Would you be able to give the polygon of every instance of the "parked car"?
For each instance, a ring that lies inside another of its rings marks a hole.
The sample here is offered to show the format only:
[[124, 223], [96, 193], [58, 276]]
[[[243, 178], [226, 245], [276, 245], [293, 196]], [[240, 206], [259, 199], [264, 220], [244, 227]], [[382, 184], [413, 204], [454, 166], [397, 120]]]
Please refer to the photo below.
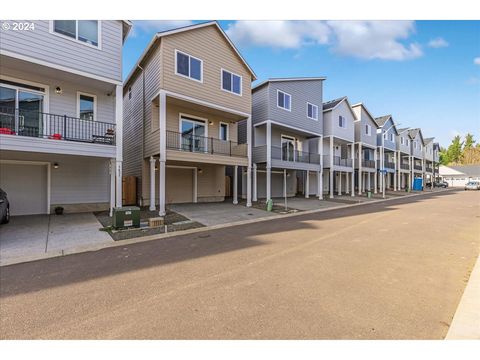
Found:
[[7, 193], [1, 189], [0, 190], [0, 224], [4, 224], [9, 222], [10, 218], [10, 214], [9, 203], [7, 196]]
[[447, 188], [448, 187], [448, 183], [445, 181], [435, 181], [433, 184], [434, 188], [435, 187]]
[[471, 181], [466, 184], [464, 189], [467, 190], [480, 190], [480, 182], [476, 181]]

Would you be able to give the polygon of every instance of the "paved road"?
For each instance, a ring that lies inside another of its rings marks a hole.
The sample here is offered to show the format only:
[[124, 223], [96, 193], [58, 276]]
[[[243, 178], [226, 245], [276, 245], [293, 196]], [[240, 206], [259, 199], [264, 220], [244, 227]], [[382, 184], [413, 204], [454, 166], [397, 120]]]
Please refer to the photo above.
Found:
[[0, 312], [1, 338], [176, 338], [201, 339], [205, 338], [356, 339], [440, 339], [445, 336], [480, 248], [480, 192], [449, 191], [410, 199], [400, 199], [388, 202], [270, 221], [81, 254], [0, 268]]

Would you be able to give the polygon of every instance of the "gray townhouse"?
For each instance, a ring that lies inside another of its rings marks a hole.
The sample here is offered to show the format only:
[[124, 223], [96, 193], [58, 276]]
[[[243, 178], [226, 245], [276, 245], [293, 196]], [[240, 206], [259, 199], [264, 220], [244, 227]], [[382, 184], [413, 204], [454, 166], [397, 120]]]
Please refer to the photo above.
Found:
[[417, 128], [408, 130], [408, 135], [410, 139], [410, 162], [411, 180], [410, 187], [414, 186], [413, 185], [414, 178], [422, 178], [425, 182], [424, 156], [424, 148], [425, 144], [422, 132], [420, 128]]
[[122, 47], [131, 27], [131, 22], [112, 20], [46, 20], [42, 21], [24, 21], [32, 24], [27, 31], [1, 30], [0, 56], [0, 187], [8, 193], [11, 215], [48, 214], [57, 206], [63, 207], [65, 212], [101, 210], [122, 205]]
[[[260, 199], [265, 199], [302, 194], [307, 198], [312, 195], [322, 199], [322, 166], [323, 118], [322, 106], [323, 86], [324, 77], [314, 77], [310, 78], [297, 78], [269, 79], [259, 84], [252, 89], [252, 149], [253, 174], [252, 199], [256, 201]], [[242, 126], [247, 126], [243, 121]]]
[[391, 188], [395, 191], [397, 191], [397, 183], [396, 170], [397, 156], [396, 139], [398, 135], [398, 131], [395, 123], [391, 115], [380, 116], [374, 119], [378, 127], [377, 132], [377, 149], [378, 154], [377, 167], [384, 171], [378, 173], [379, 178], [378, 182], [380, 189], [383, 189], [384, 183], [385, 181], [385, 188], [389, 189]]
[[357, 118], [346, 96], [341, 98], [333, 100], [323, 103], [323, 136], [325, 140], [323, 142], [323, 163], [325, 190], [327, 190], [330, 198], [334, 198], [334, 192], [341, 196], [343, 192], [354, 197], [355, 193], [354, 189], [355, 183], [354, 176], [355, 148], [354, 150], [355, 136], [355, 122]]
[[355, 163], [356, 182], [356, 186], [359, 196], [367, 190], [377, 193], [377, 131], [379, 128], [373, 116], [362, 102], [351, 106], [357, 118], [354, 122], [355, 130], [355, 153], [357, 160]]
[[425, 182], [432, 182], [434, 179], [434, 156], [435, 150], [434, 141], [434, 137], [424, 138], [424, 143], [425, 145], [423, 149], [424, 149], [423, 159], [424, 165], [424, 178]]
[[409, 133], [409, 128], [397, 128], [398, 135], [396, 137], [397, 159], [397, 174], [396, 172], [397, 180], [398, 190], [404, 189], [411, 186], [412, 182], [411, 173], [411, 166], [410, 161], [411, 153], [411, 149]]

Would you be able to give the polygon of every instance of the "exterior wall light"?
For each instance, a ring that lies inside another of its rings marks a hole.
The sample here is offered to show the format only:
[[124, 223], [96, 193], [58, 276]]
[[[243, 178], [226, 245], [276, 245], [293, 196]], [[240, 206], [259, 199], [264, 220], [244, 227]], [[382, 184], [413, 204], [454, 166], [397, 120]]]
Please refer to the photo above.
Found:
[[53, 165], [54, 169], [58, 169], [59, 168], [59, 164], [55, 162]]

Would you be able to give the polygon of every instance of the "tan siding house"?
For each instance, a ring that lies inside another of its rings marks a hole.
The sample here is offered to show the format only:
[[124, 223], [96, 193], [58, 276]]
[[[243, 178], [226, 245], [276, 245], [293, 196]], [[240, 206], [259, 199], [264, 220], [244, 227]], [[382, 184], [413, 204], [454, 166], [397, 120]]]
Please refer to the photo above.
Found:
[[[124, 84], [125, 120], [124, 138], [131, 146], [125, 148], [125, 173], [139, 177], [138, 203], [142, 205], [149, 205], [152, 211], [158, 206], [160, 215], [165, 214], [165, 205], [176, 203], [224, 201], [227, 194], [233, 194], [233, 202], [237, 203], [236, 176], [226, 180], [226, 168], [231, 167], [237, 175], [240, 168], [246, 171], [249, 178], [251, 171], [251, 155], [247, 144], [238, 144], [238, 122], [245, 120], [251, 123], [251, 83], [255, 78], [254, 73], [217, 23], [209, 22], [156, 34]], [[247, 195], [247, 206], [251, 205], [251, 195]]]

